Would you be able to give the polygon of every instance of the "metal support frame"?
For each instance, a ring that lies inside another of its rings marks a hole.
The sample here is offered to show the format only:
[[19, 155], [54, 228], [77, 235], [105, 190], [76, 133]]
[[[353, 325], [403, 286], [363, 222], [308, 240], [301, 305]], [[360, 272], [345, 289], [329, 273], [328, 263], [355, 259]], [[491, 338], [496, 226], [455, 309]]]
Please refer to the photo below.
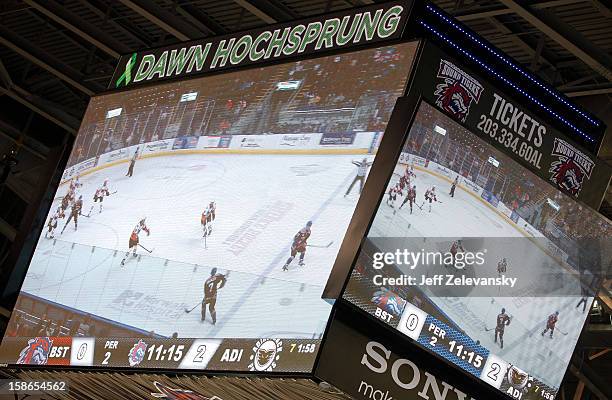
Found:
[[[609, 385], [606, 385], [606, 380], [601, 378], [591, 366], [574, 355], [570, 364], [569, 371], [593, 393], [601, 400], [610, 400], [610, 390]], [[579, 400], [582, 397], [578, 397]]]
[[[501, 3], [535, 27], [543, 33], [563, 47], [608, 80], [612, 82], [612, 70], [609, 69], [610, 61], [604, 52], [594, 53], [589, 42], [576, 32], [571, 32], [567, 27], [563, 27], [563, 23], [557, 19], [553, 19], [551, 16], [542, 14], [523, 6], [512, 0], [500, 0]], [[563, 32], [559, 32], [562, 27]]]
[[52, 0], [21, 0], [30, 6], [54, 21], [111, 56], [118, 59], [122, 53], [126, 53], [131, 50], [94, 25], [85, 23], [80, 18]]
[[0, 25], [0, 43], [26, 59], [54, 75], [89, 96], [95, 95], [96, 91], [101, 91], [103, 88], [96, 85], [89, 86], [81, 83], [83, 79], [82, 74], [75, 69], [61, 62], [51, 55], [19, 36], [8, 30], [8, 29]]
[[107, 5], [100, 2], [100, 0], [80, 0], [82, 4], [86, 6], [90, 10], [107, 23], [111, 25], [135, 42], [144, 47], [152, 47], [152, 42], [145, 32], [143, 32], [135, 26], [127, 26], [116, 20], [121, 17], [117, 12], [112, 9], [112, 5]]
[[182, 41], [186, 41], [204, 36], [198, 29], [187, 23], [173, 14], [152, 2], [146, 2], [142, 0], [118, 0], [124, 5], [142, 16], [166, 32], [172, 35]]
[[64, 113], [58, 108], [56, 109], [52, 106], [50, 107], [47, 100], [43, 100], [21, 88], [15, 85], [9, 88], [0, 87], [0, 93], [4, 94], [47, 119], [74, 135], [76, 135], [78, 128], [78, 121], [74, 118]]
[[[466, 21], [511, 14], [515, 11], [503, 6], [493, 6], [491, 7], [480, 7], [476, 9], [464, 10], [454, 13], [455, 18], [461, 21]], [[543, 9], [579, 3], [585, 2], [589, 0], [554, 0], [550, 1], [536, 2], [532, 1], [529, 3], [531, 8], [538, 9]]]

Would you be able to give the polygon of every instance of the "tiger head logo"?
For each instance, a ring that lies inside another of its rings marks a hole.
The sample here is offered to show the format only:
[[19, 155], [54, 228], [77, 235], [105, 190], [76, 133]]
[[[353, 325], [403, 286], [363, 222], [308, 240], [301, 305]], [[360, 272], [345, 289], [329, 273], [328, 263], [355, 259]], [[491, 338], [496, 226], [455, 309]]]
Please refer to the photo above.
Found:
[[472, 99], [465, 89], [457, 82], [447, 82], [437, 85], [435, 95], [438, 96], [436, 104], [448, 113], [454, 116], [463, 122], [464, 122], [469, 112], [469, 109]]
[[442, 83], [437, 84], [434, 94], [436, 97], [436, 105], [446, 112], [462, 122], [465, 122], [472, 104], [478, 102], [484, 88], [478, 81], [452, 63], [446, 60], [441, 60], [437, 78], [443, 79]]
[[26, 347], [21, 351], [16, 364], [41, 365], [47, 365], [48, 356], [53, 344], [53, 340], [48, 337], [36, 337], [38, 338], [29, 339]]
[[580, 167], [571, 159], [566, 159], [553, 162], [549, 171], [552, 175], [551, 180], [556, 183], [558, 187], [567, 191], [573, 195], [577, 195], [581, 189], [584, 178], [584, 175]]
[[586, 181], [588, 181], [595, 166], [595, 162], [587, 155], [569, 143], [556, 137], [554, 140], [551, 156], [556, 158], [550, 163], [549, 173], [551, 173], [550, 180], [560, 189], [576, 197], [577, 197]]

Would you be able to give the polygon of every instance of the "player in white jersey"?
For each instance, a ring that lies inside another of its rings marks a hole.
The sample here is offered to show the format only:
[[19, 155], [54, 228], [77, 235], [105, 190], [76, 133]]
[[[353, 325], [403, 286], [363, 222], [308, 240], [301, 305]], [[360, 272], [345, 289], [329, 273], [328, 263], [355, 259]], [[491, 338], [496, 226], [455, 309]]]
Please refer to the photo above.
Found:
[[50, 217], [47, 226], [48, 230], [45, 233], [45, 238], [52, 239], [54, 238], [55, 229], [57, 228], [58, 222], [59, 217], [60, 219], [60, 214], [61, 208], [58, 208], [54, 214]]
[[435, 186], [433, 186], [425, 192], [424, 196], [425, 200], [423, 203], [423, 206], [427, 201], [429, 204], [428, 212], [431, 212], [432, 206], [431, 206], [433, 202], [440, 202], [437, 198], [436, 190]]
[[93, 198], [94, 202], [94, 203], [98, 202], [100, 203], [99, 208], [99, 213], [101, 213], [103, 208], [103, 203], [104, 197], [109, 196], [110, 192], [108, 186], [108, 179], [105, 179], [103, 185], [98, 188], [95, 193]]
[[129, 248], [121, 262], [122, 267], [124, 265], [127, 258], [129, 255], [131, 249], [132, 251], [133, 257], [136, 257], [136, 251], [139, 244], [139, 235], [141, 231], [145, 231], [148, 237], [150, 234], [150, 230], [146, 224], [145, 219], [147, 218], [142, 218], [134, 228], [130, 236], [129, 241]]

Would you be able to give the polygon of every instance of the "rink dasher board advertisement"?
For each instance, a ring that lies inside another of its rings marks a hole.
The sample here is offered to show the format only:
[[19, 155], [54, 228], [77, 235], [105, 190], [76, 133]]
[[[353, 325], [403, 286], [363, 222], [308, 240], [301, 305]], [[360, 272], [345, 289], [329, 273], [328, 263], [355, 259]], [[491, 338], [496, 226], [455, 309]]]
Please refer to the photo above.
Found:
[[[552, 118], [545, 113], [535, 113], [537, 106], [526, 101], [518, 101], [504, 90], [492, 85], [485, 75], [475, 73], [473, 69], [431, 43], [427, 43], [424, 47], [415, 75], [419, 78], [412, 80], [412, 91], [420, 94], [426, 100], [437, 107], [474, 133], [506, 154], [559, 190], [595, 209], [599, 208], [612, 174], [612, 168], [607, 164], [576, 144], [563, 133], [559, 124], [551, 124]], [[575, 134], [570, 128], [565, 127], [568, 132]]]
[[297, 57], [305, 57], [383, 42], [389, 42], [401, 38], [411, 13], [413, 2], [406, 0], [385, 3], [336, 13], [332, 13], [291, 23], [277, 24], [266, 28], [217, 37], [211, 40], [200, 40], [124, 55], [120, 59], [109, 85], [109, 89], [129, 87], [141, 84], [171, 79], [183, 79], [208, 72], [221, 71], [227, 69], [285, 60]]
[[5, 338], [1, 351], [3, 360], [12, 360], [11, 365], [20, 366], [50, 366], [95, 367], [128, 369], [133, 368], [143, 369], [221, 371], [237, 371], [259, 373], [304, 373], [311, 372], [319, 349], [320, 339], [291, 339], [273, 338], [249, 339], [170, 339], [143, 337], [139, 338], [129, 338], [71, 337], [61, 336], [59, 337]]

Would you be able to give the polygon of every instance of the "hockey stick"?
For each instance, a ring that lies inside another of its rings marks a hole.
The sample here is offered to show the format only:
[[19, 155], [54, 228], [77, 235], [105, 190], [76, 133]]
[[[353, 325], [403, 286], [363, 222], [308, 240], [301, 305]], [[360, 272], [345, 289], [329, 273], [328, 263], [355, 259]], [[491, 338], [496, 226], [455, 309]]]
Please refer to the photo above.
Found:
[[333, 243], [333, 241], [331, 241], [326, 245], [315, 245], [309, 244], [305, 245], [308, 247], [319, 248], [329, 248]]
[[139, 243], [138, 242], [138, 246], [139, 246], [143, 249], [149, 253], [153, 253], [151, 252], [155, 249], [152, 249], [150, 250], [143, 246]]
[[558, 328], [557, 329], [562, 335], [567, 336], [568, 334], [568, 332], [565, 332]]
[[200, 306], [201, 302], [197, 303], [193, 308], [189, 309], [185, 308], [185, 313], [189, 313], [193, 311], [193, 310], [199, 306]]

